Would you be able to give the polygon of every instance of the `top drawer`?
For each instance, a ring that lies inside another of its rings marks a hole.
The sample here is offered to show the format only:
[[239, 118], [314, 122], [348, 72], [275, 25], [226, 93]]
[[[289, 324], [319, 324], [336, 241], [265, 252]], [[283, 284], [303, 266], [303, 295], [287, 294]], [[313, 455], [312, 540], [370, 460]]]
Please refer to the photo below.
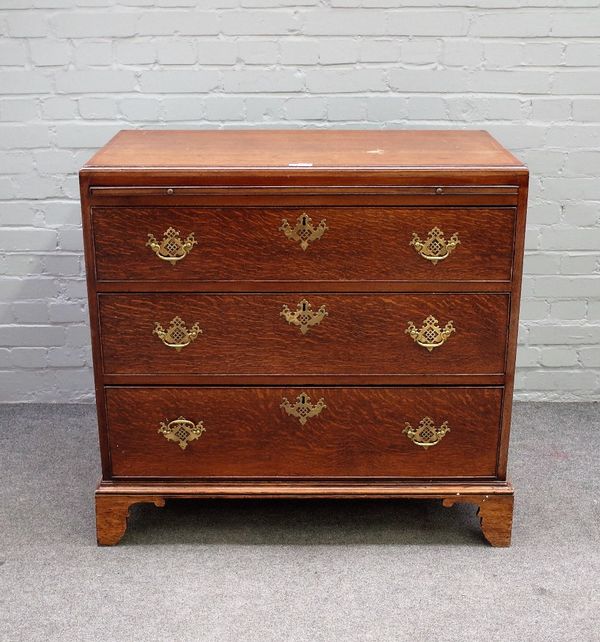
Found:
[[139, 280], [147, 281], [248, 282], [284, 281], [507, 281], [511, 280], [515, 208], [288, 207], [284, 208], [196, 207], [139, 207], [92, 207], [92, 217], [97, 279], [101, 281]]

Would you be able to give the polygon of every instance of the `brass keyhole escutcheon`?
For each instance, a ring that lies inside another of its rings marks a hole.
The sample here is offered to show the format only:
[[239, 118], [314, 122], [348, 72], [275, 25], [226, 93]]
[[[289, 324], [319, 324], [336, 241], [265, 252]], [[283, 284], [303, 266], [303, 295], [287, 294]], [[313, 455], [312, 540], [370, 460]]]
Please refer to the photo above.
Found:
[[302, 299], [297, 305], [296, 310], [292, 311], [288, 306], [284, 304], [280, 316], [284, 317], [288, 323], [299, 327], [302, 334], [304, 335], [309, 331], [311, 327], [318, 325], [328, 314], [325, 305], [321, 305], [317, 311], [313, 311], [310, 303], [306, 299]]
[[285, 236], [290, 240], [298, 242], [304, 252], [309, 246], [309, 244], [321, 238], [328, 228], [324, 218], [317, 226], [313, 225], [311, 217], [307, 213], [302, 213], [297, 219], [294, 226], [290, 225], [287, 219], [282, 219], [282, 223], [279, 230], [284, 232]]
[[302, 426], [304, 426], [310, 418], [318, 416], [327, 406], [325, 405], [323, 397], [319, 399], [316, 404], [312, 404], [310, 397], [307, 393], [303, 392], [297, 396], [296, 401], [292, 404], [285, 396], [282, 400], [280, 407], [289, 415], [297, 418]]

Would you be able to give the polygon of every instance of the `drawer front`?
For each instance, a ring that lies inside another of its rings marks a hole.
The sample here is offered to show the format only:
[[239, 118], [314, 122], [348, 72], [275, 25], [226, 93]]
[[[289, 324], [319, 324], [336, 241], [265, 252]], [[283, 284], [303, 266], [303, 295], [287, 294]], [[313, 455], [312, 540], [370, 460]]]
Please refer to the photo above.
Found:
[[419, 478], [494, 477], [496, 470], [502, 388], [109, 388], [106, 392], [112, 474], [117, 477], [409, 477]]
[[93, 207], [93, 226], [98, 280], [170, 280], [226, 282], [231, 281], [429, 281], [433, 280], [506, 281], [511, 280], [515, 210], [511, 208], [433, 208], [429, 209], [348, 207], [267, 209], [249, 208], [121, 208]]
[[99, 296], [102, 349], [105, 374], [222, 374], [226, 375], [446, 374], [499, 374], [504, 372], [509, 301], [508, 294], [429, 294], [347, 295], [286, 293], [266, 294], [108, 294]]

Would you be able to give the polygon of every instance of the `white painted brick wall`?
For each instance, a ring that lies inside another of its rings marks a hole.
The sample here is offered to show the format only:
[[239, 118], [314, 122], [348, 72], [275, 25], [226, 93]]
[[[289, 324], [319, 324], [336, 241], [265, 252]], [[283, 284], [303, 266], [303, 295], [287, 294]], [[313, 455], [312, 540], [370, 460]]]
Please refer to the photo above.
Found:
[[600, 399], [600, 1], [592, 0], [350, 0], [0, 0], [0, 401], [75, 401], [91, 399], [92, 385], [76, 171], [82, 163], [118, 129], [135, 127], [223, 127], [456, 128], [487, 129], [531, 166], [532, 177], [519, 357], [518, 396], [523, 399]]

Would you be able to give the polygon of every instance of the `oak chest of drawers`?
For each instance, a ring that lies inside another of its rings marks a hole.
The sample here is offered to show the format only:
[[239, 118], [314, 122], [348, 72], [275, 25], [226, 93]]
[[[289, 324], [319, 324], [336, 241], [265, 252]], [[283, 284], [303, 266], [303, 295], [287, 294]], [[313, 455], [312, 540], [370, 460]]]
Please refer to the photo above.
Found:
[[428, 498], [477, 504], [485, 538], [499, 547], [510, 543], [514, 491], [506, 477], [528, 181], [527, 169], [485, 132], [419, 131], [128, 131], [120, 133], [81, 170], [80, 179], [103, 478], [96, 493], [98, 543], [115, 545], [124, 534], [129, 506], [147, 501], [161, 507], [167, 498], [242, 497]]

